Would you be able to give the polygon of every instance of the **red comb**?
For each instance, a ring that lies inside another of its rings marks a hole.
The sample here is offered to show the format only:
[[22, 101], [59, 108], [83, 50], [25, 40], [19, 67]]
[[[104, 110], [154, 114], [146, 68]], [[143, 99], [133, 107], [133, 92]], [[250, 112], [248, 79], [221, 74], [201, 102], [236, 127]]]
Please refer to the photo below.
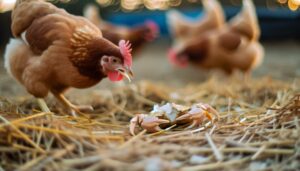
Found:
[[132, 65], [132, 58], [131, 51], [132, 51], [130, 42], [129, 41], [121, 40], [120, 39], [119, 46], [120, 50], [122, 55], [123, 55], [124, 59], [124, 64], [130, 68]]
[[168, 54], [169, 55], [167, 55], [170, 62], [175, 65], [181, 68], [183, 68], [187, 66], [187, 62], [181, 61], [178, 60], [176, 52], [172, 49], [169, 49]]
[[147, 23], [146, 24], [149, 29], [150, 29], [153, 34], [158, 34], [159, 32], [159, 27], [154, 21], [150, 20], [149, 20], [145, 22]]

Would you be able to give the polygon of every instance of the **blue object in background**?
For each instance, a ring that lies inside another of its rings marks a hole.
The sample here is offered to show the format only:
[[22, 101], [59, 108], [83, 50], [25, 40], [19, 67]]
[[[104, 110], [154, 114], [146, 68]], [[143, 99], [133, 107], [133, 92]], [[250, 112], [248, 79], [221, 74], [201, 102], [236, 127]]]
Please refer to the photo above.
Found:
[[[259, 20], [260, 25], [262, 34], [261, 37], [262, 40], [272, 40], [295, 39], [300, 40], [300, 11], [294, 12], [287, 9], [281, 9], [283, 8], [271, 10], [262, 7], [257, 9], [257, 13]], [[153, 12], [149, 11], [134, 13], [117, 13], [113, 15], [107, 17], [107, 19], [113, 23], [129, 26], [137, 25], [149, 19], [155, 21], [160, 27], [162, 36], [167, 36], [169, 35], [167, 26], [166, 19], [165, 11], [157, 11]], [[197, 17], [202, 15], [202, 10], [198, 9], [196, 10], [189, 10], [181, 11], [183, 14], [193, 18], [197, 18]], [[232, 17], [237, 14], [241, 10], [238, 8], [228, 7], [230, 8], [225, 8], [225, 12], [228, 19]]]

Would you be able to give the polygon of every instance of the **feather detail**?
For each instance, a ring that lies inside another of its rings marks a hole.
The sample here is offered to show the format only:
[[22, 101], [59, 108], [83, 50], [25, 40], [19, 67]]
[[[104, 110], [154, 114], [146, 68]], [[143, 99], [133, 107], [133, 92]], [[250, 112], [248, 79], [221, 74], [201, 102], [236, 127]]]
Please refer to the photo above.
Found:
[[89, 44], [87, 43], [93, 39], [93, 38], [90, 31], [90, 27], [89, 29], [86, 25], [86, 27], [82, 27], [77, 29], [76, 30], [73, 34], [72, 38], [70, 40], [72, 46], [74, 50], [71, 58], [73, 58], [72, 60], [74, 61], [75, 59], [76, 63], [80, 63], [81, 62], [87, 58], [88, 58], [88, 50], [86, 46]]

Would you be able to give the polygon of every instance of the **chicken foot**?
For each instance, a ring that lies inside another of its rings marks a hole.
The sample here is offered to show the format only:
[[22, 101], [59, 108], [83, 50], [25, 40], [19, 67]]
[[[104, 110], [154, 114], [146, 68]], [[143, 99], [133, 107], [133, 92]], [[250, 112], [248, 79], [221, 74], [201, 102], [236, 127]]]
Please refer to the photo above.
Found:
[[82, 111], [93, 111], [93, 107], [91, 106], [86, 105], [78, 106], [77, 106], [73, 104], [62, 94], [54, 94], [54, 95], [58, 101], [62, 103], [64, 106], [65, 107], [71, 112], [72, 116], [77, 117], [77, 114], [83, 114]]

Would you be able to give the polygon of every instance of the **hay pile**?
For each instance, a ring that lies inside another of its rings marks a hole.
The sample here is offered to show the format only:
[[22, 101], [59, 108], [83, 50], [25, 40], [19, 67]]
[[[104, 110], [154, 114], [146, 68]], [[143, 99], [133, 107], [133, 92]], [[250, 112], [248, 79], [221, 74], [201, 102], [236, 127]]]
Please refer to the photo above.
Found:
[[[160, 84], [143, 81], [136, 84], [120, 87], [110, 91], [96, 91], [86, 96], [95, 109], [94, 113], [75, 118], [69, 116], [52, 100], [47, 101], [53, 113], [41, 113], [35, 102], [31, 99], [10, 102], [5, 99], [0, 100], [0, 153], [1, 157], [0, 170], [79, 170], [146, 170], [150, 171], [159, 170], [228, 170], [237, 169], [257, 170], [261, 169], [290, 170], [300, 169], [299, 161], [300, 155], [300, 100], [299, 87], [299, 80], [290, 84], [266, 78], [257, 79], [244, 83], [237, 79], [223, 81], [213, 78], [204, 83], [196, 85], [188, 85], [183, 88], [177, 89]], [[144, 130], [134, 137], [130, 136], [128, 129], [128, 124], [131, 117], [138, 113], [148, 113], [154, 104], [163, 104], [169, 102], [174, 102], [179, 104], [188, 105], [199, 102], [209, 103], [221, 113], [221, 120], [209, 127], [202, 127], [191, 130], [183, 130], [175, 127], [165, 131], [153, 134], [146, 134]]]

